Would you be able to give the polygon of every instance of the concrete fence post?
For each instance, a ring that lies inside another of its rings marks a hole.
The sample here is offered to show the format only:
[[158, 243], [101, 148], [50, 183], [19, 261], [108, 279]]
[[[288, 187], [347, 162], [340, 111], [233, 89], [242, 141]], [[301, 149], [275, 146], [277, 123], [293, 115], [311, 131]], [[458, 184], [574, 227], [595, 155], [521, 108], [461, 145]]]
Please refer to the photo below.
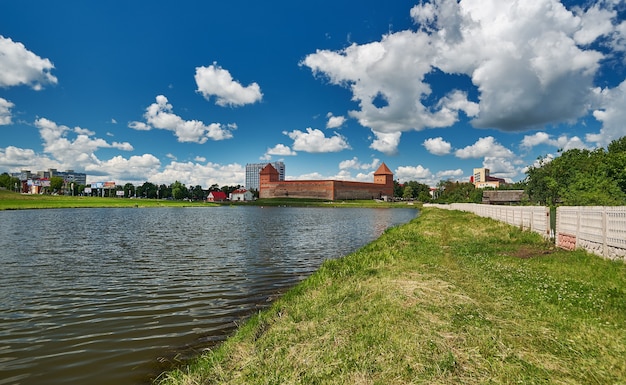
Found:
[[608, 249], [607, 236], [608, 229], [607, 214], [607, 208], [603, 206], [602, 213], [602, 255], [605, 259], [609, 257]]

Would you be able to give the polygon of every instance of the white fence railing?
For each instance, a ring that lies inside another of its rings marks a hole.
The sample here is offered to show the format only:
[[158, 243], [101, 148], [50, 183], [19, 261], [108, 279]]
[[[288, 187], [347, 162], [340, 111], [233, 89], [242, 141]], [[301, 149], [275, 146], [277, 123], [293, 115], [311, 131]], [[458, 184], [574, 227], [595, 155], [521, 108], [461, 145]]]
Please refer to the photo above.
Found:
[[611, 207], [595, 206], [583, 206], [577, 207], [563, 206], [557, 208], [557, 232], [556, 242], [557, 246], [568, 249], [582, 248], [595, 254], [614, 260], [620, 259], [626, 261], [626, 206]]
[[556, 229], [555, 234], [551, 234], [550, 225], [550, 213], [549, 208], [541, 206], [501, 206], [474, 204], [455, 203], [447, 205], [423, 205], [446, 209], [466, 211], [508, 223], [518, 227], [536, 232], [546, 237], [554, 237], [556, 246], [566, 249], [573, 250], [577, 248], [581, 248], [600, 256], [614, 260], [622, 260], [626, 263], [626, 206], [611, 207], [593, 206], [583, 206], [579, 207], [563, 206], [556, 208]]

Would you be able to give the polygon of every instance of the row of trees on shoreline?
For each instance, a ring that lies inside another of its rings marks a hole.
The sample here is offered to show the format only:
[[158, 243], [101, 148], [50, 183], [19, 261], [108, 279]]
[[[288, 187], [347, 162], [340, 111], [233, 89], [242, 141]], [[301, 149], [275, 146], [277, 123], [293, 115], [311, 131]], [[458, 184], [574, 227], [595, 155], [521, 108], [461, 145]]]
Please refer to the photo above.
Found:
[[[232, 192], [243, 187], [240, 185], [233, 186], [229, 185], [220, 186], [214, 183], [209, 189], [204, 189], [199, 185], [189, 187], [182, 183], [177, 181], [169, 185], [163, 184], [158, 185], [150, 182], [146, 182], [136, 186], [132, 183], [128, 183], [111, 188], [104, 189], [104, 193], [99, 189], [86, 194], [85, 189], [90, 187], [90, 185], [81, 185], [73, 183], [68, 183], [60, 177], [52, 177], [50, 180], [50, 187], [46, 188], [48, 193], [54, 194], [79, 196], [84, 195], [101, 195], [115, 197], [118, 191], [122, 191], [124, 198], [170, 199], [179, 200], [187, 199], [192, 200], [206, 200], [209, 193], [219, 191], [224, 192], [227, 196]], [[18, 178], [10, 176], [7, 172], [0, 174], [0, 188], [16, 191], [21, 186], [21, 182]]]

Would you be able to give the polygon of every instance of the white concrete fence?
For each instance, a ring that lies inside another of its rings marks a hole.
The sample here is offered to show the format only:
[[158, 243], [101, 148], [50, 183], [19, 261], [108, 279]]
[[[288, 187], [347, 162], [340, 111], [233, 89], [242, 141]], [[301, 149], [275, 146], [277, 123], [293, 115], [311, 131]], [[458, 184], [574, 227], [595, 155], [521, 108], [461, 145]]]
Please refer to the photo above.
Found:
[[581, 248], [605, 258], [626, 261], [626, 206], [612, 207], [590, 206], [577, 207], [563, 206], [556, 208], [556, 234], [552, 233], [550, 227], [550, 211], [548, 207], [538, 206], [503, 206], [461, 203], [454, 203], [449, 205], [425, 204], [426, 207], [436, 207], [444, 209], [467, 211], [483, 217], [487, 217], [508, 223], [515, 226], [538, 233], [547, 238], [555, 238], [555, 244], [559, 247], [570, 250]]
[[572, 250], [577, 248], [581, 248], [598, 255], [614, 260], [626, 260], [626, 206], [609, 207], [599, 206], [585, 206], [577, 207], [563, 206], [557, 208], [557, 230], [556, 245], [563, 248]]

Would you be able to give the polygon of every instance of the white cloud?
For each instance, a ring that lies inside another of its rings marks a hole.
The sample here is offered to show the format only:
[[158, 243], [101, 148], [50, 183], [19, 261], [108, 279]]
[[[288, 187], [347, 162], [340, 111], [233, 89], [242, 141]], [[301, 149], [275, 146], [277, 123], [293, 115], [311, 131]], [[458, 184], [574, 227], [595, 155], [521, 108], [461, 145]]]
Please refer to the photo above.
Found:
[[236, 128], [236, 125], [230, 124], [225, 127], [219, 123], [212, 123], [206, 126], [203, 122], [196, 120], [184, 120], [180, 117], [172, 112], [173, 108], [164, 95], [157, 95], [156, 102], [147, 107], [144, 117], [147, 122], [133, 122], [129, 123], [129, 127], [136, 130], [165, 129], [173, 132], [180, 142], [187, 142], [204, 143], [209, 139], [217, 141], [232, 138], [232, 134], [231, 130]]
[[91, 130], [79, 127], [76, 127], [72, 130], [77, 134], [82, 135], [91, 136], [95, 135], [95, 132], [91, 131]]
[[333, 116], [333, 114], [329, 112], [327, 115], [328, 120], [326, 126], [327, 129], [335, 129], [340, 127], [345, 123], [346, 119], [344, 116]]
[[475, 144], [456, 150], [455, 155], [459, 158], [463, 159], [487, 157], [488, 156], [495, 157], [512, 158], [515, 153], [496, 142], [492, 135], [487, 137], [479, 138]]
[[355, 169], [368, 170], [377, 168], [380, 164], [380, 159], [373, 159], [370, 164], [360, 162], [357, 157], [355, 157], [349, 160], [345, 160], [339, 163], [339, 170]]
[[574, 148], [583, 149], [588, 148], [580, 138], [576, 136], [570, 138], [566, 135], [562, 135], [555, 139], [550, 135], [544, 132], [538, 132], [532, 135], [526, 135], [522, 140], [521, 147], [526, 148], [531, 148], [540, 145], [548, 145], [566, 151]]
[[587, 45], [592, 43], [601, 36], [607, 36], [612, 34], [613, 30], [612, 19], [617, 16], [617, 12], [612, 9], [605, 9], [601, 8], [600, 4], [594, 4], [586, 11], [576, 7], [576, 10], [580, 19], [579, 29], [574, 34], [574, 38], [577, 43], [583, 45]]
[[149, 125], [143, 122], [135, 121], [128, 123], [128, 127], [139, 131], [148, 131], [152, 129], [153, 128]]
[[456, 169], [454, 170], [445, 170], [437, 172], [436, 177], [440, 180], [449, 180], [447, 179], [459, 180], [464, 174], [464, 172], [460, 169]]
[[282, 132], [294, 141], [292, 148], [296, 151], [300, 151], [312, 153], [318, 153], [337, 152], [351, 148], [344, 137], [336, 133], [334, 136], [327, 138], [321, 130], [317, 129], [307, 128], [305, 133], [299, 130], [294, 130], [290, 132]]
[[520, 170], [508, 159], [486, 156], [483, 162], [483, 167], [488, 168], [492, 176], [506, 179], [510, 181], [513, 178], [517, 176]]
[[620, 138], [626, 135], [626, 109], [626, 81], [625, 79], [623, 82], [613, 89], [605, 89], [598, 96], [602, 99], [603, 108], [593, 111], [593, 117], [602, 123], [602, 127], [599, 133], [587, 135], [586, 140], [595, 143], [599, 146], [605, 147], [612, 141]]
[[[603, 55], [599, 52], [578, 46], [575, 34], [587, 30], [581, 23], [582, 18], [569, 11], [557, 0], [544, 0], [531, 2], [519, 0], [464, 1], [460, 2], [446, 0], [435, 4], [435, 28], [425, 27], [437, 46], [438, 56], [432, 63], [446, 73], [463, 73], [469, 76], [480, 91], [480, 113], [473, 122], [477, 127], [493, 127], [505, 130], [519, 130], [550, 123], [574, 119], [585, 114], [592, 100], [591, 92], [593, 79]], [[448, 39], [448, 35], [459, 36], [461, 39]]]
[[421, 183], [426, 183], [423, 181], [428, 181], [432, 179], [432, 174], [430, 170], [420, 165], [416, 166], [401, 166], [396, 169], [394, 173], [394, 178], [398, 180], [402, 183], [409, 181], [418, 181]]
[[0, 167], [7, 169], [10, 171], [15, 172], [25, 169], [36, 170], [42, 170], [50, 168], [54, 168], [58, 166], [58, 162], [44, 156], [38, 155], [33, 149], [24, 149], [13, 146], [9, 146], [4, 149], [0, 148]]
[[616, 26], [614, 32], [612, 36], [611, 47], [614, 50], [618, 52], [622, 52], [626, 51], [626, 21], [622, 21], [621, 23]]
[[266, 155], [283, 156], [293, 156], [297, 155], [297, 152], [293, 151], [290, 147], [283, 144], [277, 144], [272, 148], [268, 148], [266, 152]]
[[393, 155], [397, 153], [397, 146], [399, 145], [401, 134], [401, 132], [387, 133], [382, 133], [374, 131], [373, 132], [376, 138], [369, 147], [381, 152], [387, 155]]
[[127, 159], [118, 155], [108, 160], [90, 164], [85, 167], [85, 173], [94, 175], [96, 179], [101, 180], [105, 179], [110, 181], [114, 181], [118, 184], [124, 184], [128, 182], [133, 183], [140, 183], [149, 180], [149, 176], [157, 173], [161, 165], [159, 159], [150, 154], [145, 154], [140, 156], [132, 156]]
[[[38, 128], [43, 141], [44, 152], [55, 158], [60, 164], [60, 168], [79, 169], [85, 168], [90, 165], [94, 165], [100, 164], [100, 160], [96, 157], [95, 152], [101, 148], [115, 148], [121, 150], [129, 151], [133, 150], [133, 146], [126, 142], [121, 143], [117, 142], [109, 143], [103, 139], [92, 137], [94, 133], [88, 130], [78, 127], [71, 129], [67, 126], [59, 125], [45, 118], [40, 118], [35, 121], [35, 126]], [[68, 138], [71, 134], [75, 134], [75, 139]]]
[[286, 176], [285, 179], [288, 180], [323, 180], [332, 179], [324, 176], [318, 172], [312, 172], [314, 173], [303, 174], [296, 176]]
[[12, 123], [12, 115], [11, 110], [14, 106], [14, 104], [6, 99], [0, 98], [0, 125], [8, 125]]
[[423, 142], [423, 146], [432, 154], [437, 155], [445, 155], [451, 153], [451, 145], [448, 141], [444, 141], [442, 137], [438, 137], [436, 138], [431, 138], [427, 139]]
[[176, 180], [189, 186], [194, 186], [199, 185], [206, 189], [214, 184], [223, 185], [243, 185], [245, 181], [245, 167], [236, 163], [224, 165], [208, 162], [209, 163], [179, 162], [173, 161], [162, 171], [149, 176], [151, 182], [161, 184], [170, 184]]
[[23, 44], [4, 37], [0, 35], [0, 67], [3, 71], [0, 71], [0, 87], [9, 87], [21, 85], [27, 85], [36, 90], [41, 90], [45, 84], [57, 84], [57, 78], [49, 72], [55, 67], [49, 59], [43, 59], [27, 49]]
[[[332, 84], [349, 88], [359, 108], [348, 113], [363, 126], [370, 128], [376, 137], [371, 148], [390, 154], [395, 153], [402, 131], [451, 126], [459, 121], [459, 111], [463, 111], [475, 127], [495, 128], [506, 131], [520, 131], [563, 122], [571, 122], [588, 113], [598, 101], [593, 89], [593, 80], [605, 55], [593, 49], [593, 44], [607, 37], [613, 45], [626, 47], [626, 24], [614, 25], [618, 2], [603, 1], [586, 8], [568, 9], [556, 0], [439, 0], [430, 2], [421, 2], [410, 10], [417, 30], [405, 30], [385, 35], [378, 41], [365, 44], [353, 44], [339, 51], [319, 50], [305, 57], [301, 64], [311, 69], [314, 75], [322, 75]], [[434, 78], [451, 75], [464, 76], [473, 83], [478, 93], [476, 100], [469, 100], [467, 93], [452, 88], [433, 98], [429, 74]], [[384, 100], [383, 106], [374, 100]]]
[[216, 104], [220, 106], [242, 106], [248, 104], [252, 104], [261, 100], [263, 95], [258, 84], [254, 83], [244, 87], [238, 82], [233, 79], [229, 71], [222, 68], [215, 63], [207, 67], [196, 67], [195, 80], [199, 91], [208, 101], [212, 96], [216, 96]]
[[525, 135], [520, 145], [525, 148], [531, 148], [543, 144], [548, 144], [552, 145], [553, 143], [551, 137], [548, 133], [542, 132], [538, 132], [532, 135]]
[[[434, 53], [428, 36], [422, 32], [403, 31], [383, 36], [382, 41], [361, 45], [354, 44], [340, 51], [319, 50], [315, 53], [307, 56], [300, 64], [310, 68], [314, 74], [324, 74], [332, 84], [349, 87], [353, 94], [352, 99], [358, 102], [361, 109], [349, 112], [350, 116], [356, 118], [362, 126], [372, 129], [378, 140], [371, 147], [387, 154], [395, 153], [400, 131], [420, 130], [426, 127], [444, 127], [449, 126], [458, 120], [459, 93], [439, 101], [430, 107], [425, 107], [420, 101], [432, 93], [430, 86], [424, 82], [424, 78], [432, 69], [429, 59]], [[387, 102], [385, 106], [375, 106], [375, 100], [381, 98]], [[391, 141], [390, 133], [395, 135]]]

